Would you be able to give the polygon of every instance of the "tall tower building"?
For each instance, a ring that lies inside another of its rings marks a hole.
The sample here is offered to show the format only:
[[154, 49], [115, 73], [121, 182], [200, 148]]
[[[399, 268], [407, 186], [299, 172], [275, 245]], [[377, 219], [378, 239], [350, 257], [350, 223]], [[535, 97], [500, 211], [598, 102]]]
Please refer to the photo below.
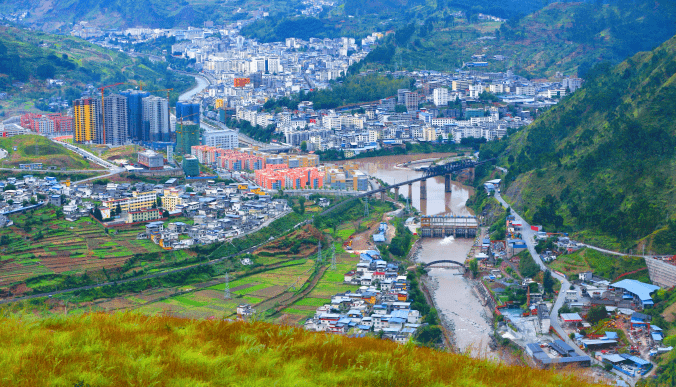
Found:
[[191, 121], [199, 126], [200, 120], [200, 104], [197, 102], [177, 102], [176, 107], [176, 118], [178, 124], [182, 118], [184, 122], [187, 121]]
[[127, 98], [128, 133], [129, 137], [138, 140], [145, 140], [142, 135], [143, 127], [142, 114], [143, 110], [142, 105], [142, 99], [150, 96], [150, 93], [137, 90], [131, 90], [131, 89], [122, 92], [119, 94]]
[[83, 98], [73, 101], [74, 129], [73, 140], [77, 143], [90, 143], [97, 142], [101, 128], [101, 102], [99, 99]]
[[144, 135], [143, 140], [150, 141], [162, 141], [167, 142], [171, 140], [168, 109], [168, 101], [164, 98], [153, 96], [143, 98], [142, 105], [143, 103], [143, 129]]
[[128, 139], [128, 126], [127, 103], [127, 99], [123, 96], [118, 94], [114, 94], [104, 98], [104, 115], [103, 130], [99, 138], [100, 143], [115, 145], [122, 145], [126, 143]]
[[192, 145], [193, 146], [199, 145], [200, 133], [200, 128], [198, 124], [191, 121], [184, 120], [181, 125], [180, 120], [176, 125], [176, 152], [181, 155], [190, 154]]

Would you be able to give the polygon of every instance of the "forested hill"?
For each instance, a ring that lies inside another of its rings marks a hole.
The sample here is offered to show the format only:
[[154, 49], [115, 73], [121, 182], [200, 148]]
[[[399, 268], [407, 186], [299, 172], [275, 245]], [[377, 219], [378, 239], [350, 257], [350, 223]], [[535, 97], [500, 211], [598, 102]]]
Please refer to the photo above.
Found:
[[676, 252], [676, 147], [676, 36], [651, 52], [641, 52], [615, 67], [599, 65], [590, 70], [585, 86], [544, 114], [528, 127], [505, 141], [489, 144], [483, 148], [484, 157], [496, 152], [502, 155], [501, 163], [508, 168], [506, 195], [516, 208], [535, 224], [543, 224], [550, 229], [579, 232], [578, 237], [617, 248], [632, 248], [645, 242], [647, 251]]

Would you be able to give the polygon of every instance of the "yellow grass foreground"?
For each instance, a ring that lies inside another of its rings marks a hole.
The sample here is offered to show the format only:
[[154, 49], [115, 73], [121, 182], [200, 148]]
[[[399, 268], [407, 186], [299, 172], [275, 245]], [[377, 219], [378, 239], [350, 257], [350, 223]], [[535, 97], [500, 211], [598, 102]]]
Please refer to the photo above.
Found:
[[307, 332], [301, 329], [258, 323], [189, 320], [163, 316], [149, 317], [136, 314], [105, 314], [101, 313], [64, 318], [37, 319], [30, 317], [0, 318], [0, 386], [71, 386], [81, 381], [91, 386], [267, 386], [441, 386], [576, 386], [587, 385], [569, 374], [499, 364], [407, 345], [403, 346], [377, 339], [352, 339], [339, 336]]

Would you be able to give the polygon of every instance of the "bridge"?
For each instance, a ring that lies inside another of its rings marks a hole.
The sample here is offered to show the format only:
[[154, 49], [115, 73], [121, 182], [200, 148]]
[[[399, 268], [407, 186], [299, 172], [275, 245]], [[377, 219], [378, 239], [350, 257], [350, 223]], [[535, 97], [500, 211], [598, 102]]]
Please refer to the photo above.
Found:
[[[495, 158], [480, 161], [476, 161], [468, 159], [455, 161], [444, 164], [431, 166], [423, 169], [423, 176], [413, 179], [381, 187], [370, 191], [355, 195], [353, 196], [356, 198], [370, 197], [379, 193], [381, 194], [381, 199], [385, 200], [386, 195], [390, 190], [394, 189], [395, 198], [399, 198], [399, 188], [408, 184], [408, 197], [412, 198], [412, 184], [416, 182], [420, 182], [420, 200], [427, 200], [427, 193], [426, 180], [438, 176], [445, 175], [445, 192], [451, 192], [451, 174], [466, 169], [473, 169], [478, 166], [494, 161]], [[350, 200], [347, 200], [330, 207], [322, 212], [321, 215], [324, 215], [334, 210]]]
[[450, 260], [436, 260], [438, 261], [433, 261], [428, 263], [423, 266], [425, 269], [436, 268], [459, 268], [463, 273], [466, 269], [466, 268], [464, 264], [456, 261]]

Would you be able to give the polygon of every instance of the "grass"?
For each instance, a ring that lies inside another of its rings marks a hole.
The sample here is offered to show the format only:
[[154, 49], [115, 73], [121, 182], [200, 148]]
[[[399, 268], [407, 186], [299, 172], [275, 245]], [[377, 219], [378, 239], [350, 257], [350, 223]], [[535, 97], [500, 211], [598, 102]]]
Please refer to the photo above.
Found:
[[[573, 253], [560, 256], [550, 264], [552, 269], [562, 272], [568, 276], [591, 270], [596, 275], [607, 279], [613, 281], [622, 274], [646, 268], [646, 264], [644, 258], [634, 257], [626, 257], [604, 254], [592, 249], [582, 249]], [[649, 282], [649, 279], [647, 270], [643, 270], [623, 278], [627, 278], [640, 280], [644, 282]]]
[[371, 338], [358, 339], [312, 332], [259, 322], [254, 323], [194, 320], [160, 315], [148, 317], [132, 313], [96, 314], [40, 319], [30, 316], [7, 317], [0, 320], [0, 357], [3, 361], [0, 374], [3, 384], [22, 387], [42, 385], [71, 386], [81, 381], [92, 386], [265, 386], [274, 384], [280, 386], [361, 386], [365, 385], [430, 386], [474, 386], [567, 387], [588, 385], [574, 372], [556, 372], [509, 365], [471, 358], [465, 355], [447, 353]]
[[95, 164], [91, 163], [87, 160], [61, 146], [54, 143], [45, 137], [37, 135], [22, 135], [9, 138], [0, 138], [0, 148], [7, 150], [8, 156], [2, 160], [2, 164], [6, 167], [17, 167], [21, 164], [38, 162], [43, 163], [43, 167], [52, 166], [63, 167], [69, 169], [96, 169], [100, 170], [103, 168]]

